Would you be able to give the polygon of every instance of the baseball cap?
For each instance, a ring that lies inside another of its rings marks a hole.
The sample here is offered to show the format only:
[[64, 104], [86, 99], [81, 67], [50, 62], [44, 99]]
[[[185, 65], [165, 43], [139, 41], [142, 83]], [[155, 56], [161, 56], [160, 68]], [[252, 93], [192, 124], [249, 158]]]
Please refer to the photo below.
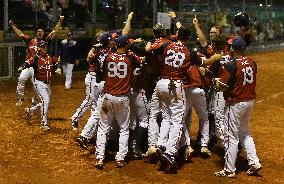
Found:
[[242, 50], [246, 48], [246, 44], [245, 40], [240, 37], [235, 37], [234, 39], [233, 37], [232, 43], [232, 47], [237, 50]]
[[127, 45], [128, 43], [128, 36], [126, 35], [122, 35], [120, 36], [115, 40], [117, 45], [117, 47], [123, 47]]
[[112, 33], [112, 38], [115, 39], [120, 36], [122, 35], [122, 30], [120, 29], [118, 30], [116, 30], [116, 31]]
[[111, 36], [112, 36], [109, 32], [105, 32], [101, 35], [100, 39], [100, 43], [104, 46], [108, 45], [109, 41], [111, 40]]

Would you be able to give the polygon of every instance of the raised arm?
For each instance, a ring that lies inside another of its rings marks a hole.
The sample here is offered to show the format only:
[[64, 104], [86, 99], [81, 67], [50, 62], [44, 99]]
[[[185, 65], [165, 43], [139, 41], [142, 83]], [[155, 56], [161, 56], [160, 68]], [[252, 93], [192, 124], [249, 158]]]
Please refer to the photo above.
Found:
[[9, 26], [13, 29], [14, 33], [19, 37], [22, 37], [24, 35], [23, 32], [16, 27], [13, 20], [10, 20], [9, 22]]
[[193, 19], [193, 24], [197, 35], [199, 39], [199, 41], [202, 47], [205, 47], [207, 45], [207, 41], [205, 36], [203, 32], [200, 28], [198, 20], [196, 17], [196, 14], [195, 17]]
[[177, 29], [178, 29], [182, 26], [181, 22], [177, 20], [177, 17], [175, 12], [169, 12], [168, 15], [176, 24]]
[[60, 16], [59, 20], [58, 21], [58, 22], [54, 28], [49, 34], [48, 36], [51, 36], [49, 37], [54, 38], [56, 34], [60, 31], [62, 22], [63, 22], [64, 18], [64, 16]]
[[131, 27], [131, 23], [132, 17], [134, 13], [132, 12], [129, 14], [124, 27], [122, 31], [123, 36], [124, 35], [128, 35], [130, 31]]

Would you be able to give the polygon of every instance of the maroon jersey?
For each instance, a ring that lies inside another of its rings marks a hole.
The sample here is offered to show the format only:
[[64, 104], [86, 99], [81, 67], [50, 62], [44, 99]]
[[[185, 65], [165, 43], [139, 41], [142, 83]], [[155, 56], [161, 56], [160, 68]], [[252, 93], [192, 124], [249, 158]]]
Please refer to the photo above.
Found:
[[183, 77], [183, 72], [187, 70], [190, 67], [184, 68], [186, 64], [190, 63], [190, 52], [185, 45], [184, 45], [180, 42], [173, 42], [164, 49], [163, 54], [163, 58], [161, 71], [160, 76], [162, 78], [170, 79], [181, 80], [185, 77]]
[[28, 64], [34, 67], [34, 74], [36, 79], [45, 82], [50, 82], [54, 72], [55, 66], [58, 62], [57, 58], [49, 56], [48, 54], [44, 55], [37, 55], [36, 53], [35, 57], [33, 57], [27, 60]]
[[151, 50], [154, 55], [151, 62], [150, 61], [150, 66], [153, 73], [159, 74], [161, 70], [160, 60], [162, 59], [161, 56], [163, 54], [163, 50], [171, 43], [172, 43], [172, 41], [166, 38], [161, 37], [157, 39], [156, 39], [152, 45], [151, 46]]
[[124, 54], [117, 52], [113, 53], [112, 53], [107, 56], [103, 63], [103, 77], [105, 81], [104, 89], [104, 93], [106, 93], [114, 95], [124, 95], [130, 92], [131, 84], [133, 76], [135, 72], [135, 69], [139, 67], [140, 65], [140, 58], [138, 57], [134, 54]]
[[221, 79], [220, 81], [228, 86], [228, 90], [224, 92], [224, 96], [225, 100], [234, 103], [251, 100], [255, 99], [256, 95], [255, 91], [256, 83], [257, 66], [255, 62], [250, 58], [246, 57], [241, 57], [230, 61], [228, 64], [224, 65], [223, 69], [221, 72]]
[[[21, 39], [22, 37], [22, 39], [28, 46], [26, 59], [28, 59], [35, 56], [36, 53], [37, 55], [37, 51], [38, 41], [40, 41], [36, 38], [31, 39], [28, 35], [22, 35]], [[45, 40], [46, 42], [51, 40], [52, 38], [49, 36], [47, 36]]]
[[100, 49], [96, 50], [96, 52], [94, 54], [90, 55], [89, 60], [90, 60], [89, 65], [89, 72], [95, 72], [99, 69], [97, 68], [102, 66], [102, 63], [101, 62], [105, 60], [106, 56], [110, 53], [110, 49], [108, 48], [104, 48], [106, 49]]
[[197, 66], [195, 65], [191, 65], [187, 71], [188, 78], [184, 83], [184, 88], [194, 87], [198, 87], [202, 88], [205, 84], [204, 78], [201, 75]]

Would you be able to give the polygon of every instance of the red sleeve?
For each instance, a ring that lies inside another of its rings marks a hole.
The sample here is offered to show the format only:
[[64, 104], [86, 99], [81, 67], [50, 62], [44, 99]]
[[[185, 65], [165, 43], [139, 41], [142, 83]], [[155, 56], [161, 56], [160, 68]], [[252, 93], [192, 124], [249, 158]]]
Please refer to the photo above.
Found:
[[34, 57], [30, 57], [29, 59], [24, 62], [26, 62], [30, 65], [32, 65], [34, 62]]

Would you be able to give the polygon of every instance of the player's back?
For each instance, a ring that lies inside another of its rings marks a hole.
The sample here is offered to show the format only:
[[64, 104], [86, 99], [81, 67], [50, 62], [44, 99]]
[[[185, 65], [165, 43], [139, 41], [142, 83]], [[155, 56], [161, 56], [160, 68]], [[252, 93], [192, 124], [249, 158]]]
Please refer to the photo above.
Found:
[[233, 61], [228, 64], [232, 66], [230, 70], [231, 79], [231, 83], [229, 86], [230, 88], [229, 93], [225, 93], [225, 98], [230, 100], [232, 102], [238, 102], [251, 100], [255, 99], [256, 95], [255, 89], [256, 87], [256, 82], [257, 66], [256, 64], [251, 58], [247, 57], [240, 57]]
[[180, 67], [189, 62], [190, 58], [190, 53], [186, 46], [184, 45], [180, 42], [174, 42], [172, 43], [166, 47], [163, 53], [163, 57], [162, 66], [160, 77], [162, 78], [171, 79], [181, 80], [183, 79], [183, 75], [181, 71], [180, 72]]
[[117, 52], [116, 53], [112, 53], [108, 55], [103, 64], [104, 80], [105, 80], [104, 93], [106, 93], [114, 95], [124, 95], [128, 93], [129, 93], [131, 85], [131, 80], [133, 76], [133, 69], [136, 62], [139, 67], [136, 57], [133, 55], [124, 54]]

